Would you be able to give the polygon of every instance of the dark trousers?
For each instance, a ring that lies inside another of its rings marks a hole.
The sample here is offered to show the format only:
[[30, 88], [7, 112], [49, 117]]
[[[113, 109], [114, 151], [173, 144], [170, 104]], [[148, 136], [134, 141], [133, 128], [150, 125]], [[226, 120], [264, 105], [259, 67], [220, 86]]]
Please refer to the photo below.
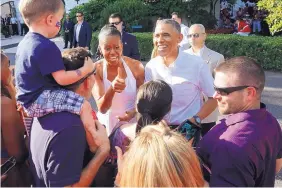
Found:
[[202, 128], [201, 131], [202, 137], [213, 127], [216, 125], [216, 122], [212, 122], [210, 123], [203, 123], [201, 124]]
[[68, 43], [70, 43], [70, 48], [72, 48], [73, 37], [73, 33], [71, 32], [67, 32], [69, 33], [65, 33], [64, 39], [65, 43], [65, 48], [69, 47], [68, 46]]
[[26, 24], [21, 24], [21, 35], [23, 35], [27, 34], [27, 33], [29, 30]]
[[12, 24], [13, 35], [18, 35], [18, 31], [17, 24]]

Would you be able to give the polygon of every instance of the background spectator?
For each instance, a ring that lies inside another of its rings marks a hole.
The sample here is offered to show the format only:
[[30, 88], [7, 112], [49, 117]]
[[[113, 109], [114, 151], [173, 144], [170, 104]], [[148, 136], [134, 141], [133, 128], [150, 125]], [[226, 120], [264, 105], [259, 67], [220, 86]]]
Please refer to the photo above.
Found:
[[138, 46], [138, 42], [135, 36], [130, 34], [126, 32], [122, 29], [123, 25], [123, 20], [122, 16], [118, 13], [113, 13], [115, 14], [111, 14], [109, 18], [109, 24], [114, 25], [121, 34], [122, 38], [123, 48], [123, 55], [131, 58], [136, 60], [140, 60], [140, 54]]
[[13, 35], [18, 35], [19, 34], [18, 29], [18, 21], [16, 17], [14, 15], [12, 18], [11, 16], [11, 21], [13, 33]]
[[73, 45], [73, 47], [83, 47], [87, 50], [91, 49], [90, 48], [90, 45], [92, 37], [92, 30], [89, 24], [85, 21], [84, 20], [84, 16], [83, 12], [77, 12], [76, 15], [77, 23], [74, 28]]
[[73, 39], [74, 23], [73, 24], [72, 20], [70, 20], [70, 17], [67, 13], [66, 17], [66, 21], [65, 19], [63, 26], [64, 32], [64, 38], [65, 44], [64, 49], [67, 48], [68, 44], [69, 42], [70, 44], [70, 48], [72, 48], [73, 43]]
[[24, 138], [25, 134], [25, 128], [22, 121], [19, 113], [16, 108], [15, 93], [15, 89], [12, 83], [11, 73], [9, 69], [9, 61], [8, 57], [1, 52], [1, 115], [1, 165], [5, 163], [10, 157], [15, 157], [16, 161], [16, 165], [7, 175], [5, 182], [1, 183], [1, 186], [6, 187], [18, 187], [16, 186], [25, 187], [25, 186], [29, 187], [31, 183], [29, 174], [27, 166], [25, 162], [28, 156], [28, 151], [25, 142]]
[[188, 39], [189, 27], [188, 27], [182, 23], [182, 18], [179, 13], [175, 12], [174, 11], [171, 15], [173, 20], [175, 20], [178, 24], [179, 22], [179, 24], [181, 28], [181, 34], [183, 35], [183, 39], [182, 40], [179, 44], [181, 50], [187, 50], [190, 46]]

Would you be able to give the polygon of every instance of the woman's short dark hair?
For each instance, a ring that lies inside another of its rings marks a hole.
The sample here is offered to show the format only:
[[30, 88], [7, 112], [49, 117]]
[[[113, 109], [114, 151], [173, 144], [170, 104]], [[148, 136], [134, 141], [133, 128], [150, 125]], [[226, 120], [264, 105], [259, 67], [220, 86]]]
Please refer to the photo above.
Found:
[[155, 124], [159, 123], [170, 110], [171, 109], [172, 97], [172, 90], [170, 86], [165, 82], [161, 80], [157, 80], [153, 81], [150, 81], [141, 86], [140, 87], [137, 94], [137, 108], [139, 119], [138, 117], [137, 127], [137, 131], [138, 131], [145, 126], [149, 124]]
[[108, 24], [106, 25], [101, 29], [99, 34], [98, 36], [99, 42], [103, 37], [108, 36], [118, 36], [121, 40], [121, 34], [114, 25]]

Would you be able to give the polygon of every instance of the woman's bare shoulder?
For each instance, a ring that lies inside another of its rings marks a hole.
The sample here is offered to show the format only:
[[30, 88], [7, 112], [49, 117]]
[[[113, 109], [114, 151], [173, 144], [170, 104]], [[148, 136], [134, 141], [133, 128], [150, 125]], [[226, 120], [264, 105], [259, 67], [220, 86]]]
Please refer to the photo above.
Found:
[[13, 100], [6, 96], [1, 96], [1, 104], [2, 108], [4, 106], [9, 106], [13, 105], [15, 108], [15, 102], [14, 104]]
[[143, 64], [139, 61], [125, 56], [123, 56], [123, 58], [126, 63], [129, 67], [131, 71], [131, 73], [132, 71], [134, 75], [140, 75], [140, 73], [144, 72], [144, 68]]
[[101, 60], [99, 60], [96, 62], [95, 63], [96, 72], [102, 80], [103, 70], [103, 64], [104, 62], [102, 58]]
[[120, 128], [120, 129], [126, 137], [127, 137], [131, 140], [133, 140], [135, 138], [136, 132], [136, 123], [129, 123], [122, 125]]

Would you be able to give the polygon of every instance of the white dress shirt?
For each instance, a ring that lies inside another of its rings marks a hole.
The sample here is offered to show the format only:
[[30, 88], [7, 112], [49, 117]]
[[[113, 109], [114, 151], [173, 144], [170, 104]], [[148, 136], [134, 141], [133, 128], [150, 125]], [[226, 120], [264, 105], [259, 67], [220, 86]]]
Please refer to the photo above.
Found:
[[185, 120], [195, 115], [200, 111], [202, 100], [202, 93], [210, 97], [214, 94], [213, 79], [207, 64], [200, 58], [196, 56], [180, 51], [176, 61], [168, 67], [163, 63], [163, 58], [159, 56], [152, 59], [148, 62], [145, 68], [145, 80], [147, 81], [159, 79], [166, 81], [171, 87], [173, 92], [173, 98], [171, 110], [164, 119], [169, 123], [167, 124], [176, 125], [181, 123]]
[[82, 24], [82, 23], [79, 24], [78, 22], [76, 30], [76, 41], [79, 42], [79, 35]]
[[[204, 61], [209, 67], [211, 73], [211, 75], [216, 66], [224, 61], [224, 59], [223, 55], [209, 49], [204, 45], [198, 52], [194, 52], [192, 48], [192, 46], [190, 49], [183, 51], [193, 55], [194, 55], [202, 58]], [[218, 108], [216, 108], [211, 114], [204, 119], [203, 118], [202, 123], [209, 123], [216, 122], [218, 119], [219, 115]], [[204, 101], [202, 101], [202, 105], [205, 103], [203, 102], [208, 100], [207, 96], [203, 94], [203, 97]]]
[[181, 50], [184, 51], [182, 50], [187, 50], [190, 46], [188, 38], [189, 31], [189, 27], [185, 26], [184, 24], [180, 24], [181, 28], [181, 34], [183, 35], [183, 39], [182, 40], [179, 44]]

